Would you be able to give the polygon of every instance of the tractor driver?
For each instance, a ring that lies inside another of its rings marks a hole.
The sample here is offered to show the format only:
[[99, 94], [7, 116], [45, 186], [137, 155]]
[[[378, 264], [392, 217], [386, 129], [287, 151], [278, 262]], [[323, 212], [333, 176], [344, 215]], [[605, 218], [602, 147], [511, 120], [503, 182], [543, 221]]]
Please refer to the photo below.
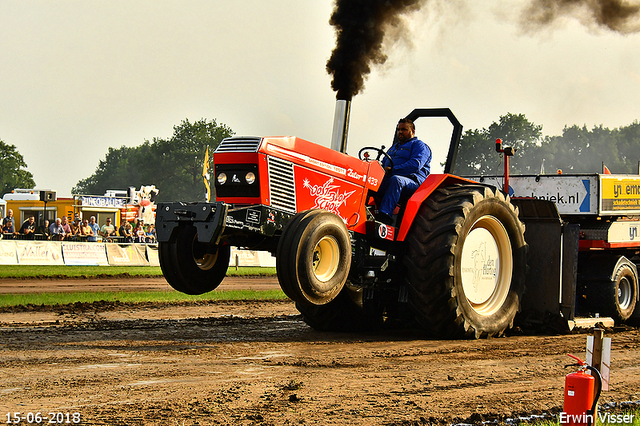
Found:
[[409, 197], [414, 193], [430, 173], [430, 164], [432, 153], [429, 147], [415, 136], [415, 125], [411, 119], [401, 118], [396, 127], [397, 138], [387, 152], [389, 156], [393, 161], [393, 166], [385, 155], [381, 165], [385, 168], [386, 174], [377, 194], [384, 194], [379, 205], [379, 212], [375, 219], [385, 224], [391, 225], [393, 212], [402, 196]]

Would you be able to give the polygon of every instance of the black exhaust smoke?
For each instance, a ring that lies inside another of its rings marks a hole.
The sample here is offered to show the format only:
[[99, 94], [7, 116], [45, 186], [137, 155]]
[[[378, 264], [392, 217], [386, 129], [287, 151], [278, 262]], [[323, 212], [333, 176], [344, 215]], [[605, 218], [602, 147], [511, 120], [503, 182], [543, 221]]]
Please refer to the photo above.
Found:
[[327, 72], [334, 77], [331, 84], [337, 99], [334, 120], [331, 148], [337, 151], [346, 152], [351, 102], [352, 98], [363, 90], [365, 81], [371, 70], [371, 64], [380, 65], [386, 63], [387, 57], [383, 50], [384, 31], [390, 26], [399, 27], [401, 23], [400, 15], [418, 9], [427, 0], [337, 0], [329, 23], [336, 28], [336, 45], [326, 66]]
[[[335, 0], [335, 5], [329, 22], [336, 30], [336, 45], [326, 65], [327, 72], [333, 77], [331, 83], [333, 90], [337, 92], [337, 99], [350, 100], [364, 89], [364, 82], [371, 71], [371, 66], [384, 64], [388, 58], [383, 49], [385, 33], [390, 28], [401, 29], [393, 34], [402, 34], [402, 16], [421, 9], [429, 0]], [[627, 0], [531, 0], [522, 15], [522, 26], [531, 29], [548, 25], [561, 16], [572, 16], [588, 26], [594, 25], [625, 34], [640, 31], [640, 4], [636, 1], [631, 3]]]
[[337, 92], [337, 99], [350, 101], [357, 94], [361, 92], [364, 86], [364, 82], [371, 70], [371, 64], [380, 65], [386, 63], [387, 57], [383, 50], [384, 31], [391, 26], [396, 27], [401, 26], [401, 15], [418, 10], [426, 0], [336, 0], [334, 9], [330, 19], [330, 24], [335, 27], [336, 35], [336, 45], [326, 66], [327, 72], [334, 77], [331, 83], [333, 90]]
[[529, 6], [522, 15], [522, 20], [525, 27], [531, 29], [549, 24], [561, 16], [571, 16], [576, 18], [585, 25], [603, 27], [616, 32], [627, 34], [640, 31], [639, 19], [640, 15], [640, 4], [630, 4], [625, 0], [532, 0]]
[[[371, 71], [371, 66], [384, 64], [388, 58], [383, 49], [385, 33], [390, 28], [401, 29], [393, 34], [402, 34], [402, 16], [420, 9], [429, 0], [335, 0], [335, 5], [329, 22], [336, 30], [336, 45], [326, 65], [327, 72], [332, 76], [331, 84], [339, 100], [350, 100], [364, 89], [364, 82]], [[627, 0], [531, 0], [522, 15], [522, 26], [531, 29], [548, 25], [560, 16], [572, 16], [588, 26], [594, 25], [625, 34], [640, 31], [640, 3], [631, 3]]]
[[[331, 148], [346, 153], [347, 133], [349, 125], [350, 105], [352, 98], [363, 90], [365, 80], [370, 73], [372, 65], [382, 65], [388, 60], [384, 50], [385, 31], [394, 28], [394, 34], [401, 39], [404, 32], [402, 28], [402, 16], [418, 10], [429, 0], [335, 0], [335, 5], [329, 22], [336, 30], [336, 45], [326, 65], [326, 70], [332, 77], [331, 85], [336, 94], [337, 99]], [[589, 27], [595, 25], [625, 34], [640, 31], [638, 20], [640, 13], [640, 4], [630, 4], [625, 0], [530, 0], [529, 4], [522, 15], [522, 25], [529, 29], [538, 29], [551, 23], [560, 16], [573, 16]]]

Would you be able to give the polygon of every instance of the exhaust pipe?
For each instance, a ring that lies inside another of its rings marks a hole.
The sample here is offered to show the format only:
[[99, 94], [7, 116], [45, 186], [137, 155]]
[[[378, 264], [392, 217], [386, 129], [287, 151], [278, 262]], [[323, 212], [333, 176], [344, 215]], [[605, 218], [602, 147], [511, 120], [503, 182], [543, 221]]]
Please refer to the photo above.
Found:
[[331, 149], [344, 153], [346, 153], [347, 145], [347, 139], [350, 115], [351, 100], [347, 100], [337, 99], [336, 104], [331, 144]]

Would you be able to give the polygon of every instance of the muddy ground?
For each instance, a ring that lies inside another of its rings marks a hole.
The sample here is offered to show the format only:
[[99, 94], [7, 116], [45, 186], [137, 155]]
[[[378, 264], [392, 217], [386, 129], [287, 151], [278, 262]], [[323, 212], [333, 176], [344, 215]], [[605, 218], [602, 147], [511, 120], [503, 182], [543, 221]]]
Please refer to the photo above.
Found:
[[[488, 340], [466, 341], [426, 340], [417, 330], [391, 330], [361, 334], [318, 333], [304, 324], [290, 301], [127, 305], [108, 302], [51, 308], [27, 307], [0, 310], [0, 422], [5, 423], [15, 413], [40, 413], [47, 418], [77, 420], [86, 425], [402, 425], [472, 423], [512, 419], [522, 415], [553, 415], [562, 410], [564, 376], [573, 370], [564, 368], [570, 361], [566, 352], [584, 357], [587, 334], [528, 336], [523, 334]], [[640, 401], [640, 329], [634, 326], [606, 330], [605, 335], [612, 338], [611, 390], [602, 394], [601, 403]], [[113, 280], [0, 280], [0, 293], [121, 289], [170, 289], [162, 279], [121, 279]], [[226, 279], [221, 288], [277, 288], [274, 279]]]

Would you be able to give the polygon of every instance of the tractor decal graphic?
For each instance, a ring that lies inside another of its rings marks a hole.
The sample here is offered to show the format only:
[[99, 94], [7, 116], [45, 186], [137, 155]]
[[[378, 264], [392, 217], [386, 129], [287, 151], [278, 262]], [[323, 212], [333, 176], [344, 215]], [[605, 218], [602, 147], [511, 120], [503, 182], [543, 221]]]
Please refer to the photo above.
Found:
[[[472, 303], [483, 303], [490, 298], [495, 288], [498, 270], [498, 255], [497, 248], [493, 248], [487, 247], [487, 241], [478, 241], [478, 237], [483, 238], [482, 235], [489, 232], [481, 229], [482, 233], [478, 235], [476, 230], [475, 238], [470, 238], [477, 241], [467, 241], [472, 247], [475, 245], [475, 249], [471, 250], [462, 261], [461, 267], [466, 295]], [[473, 233], [469, 235], [474, 237]]]
[[332, 185], [334, 178], [329, 178], [323, 185], [312, 185], [309, 180], [305, 178], [303, 182], [303, 187], [309, 189], [310, 195], [315, 198], [315, 204], [312, 208], [317, 208], [327, 210], [339, 216], [341, 216], [338, 209], [345, 204], [350, 196], [357, 191], [343, 191], [341, 194], [338, 185]]

